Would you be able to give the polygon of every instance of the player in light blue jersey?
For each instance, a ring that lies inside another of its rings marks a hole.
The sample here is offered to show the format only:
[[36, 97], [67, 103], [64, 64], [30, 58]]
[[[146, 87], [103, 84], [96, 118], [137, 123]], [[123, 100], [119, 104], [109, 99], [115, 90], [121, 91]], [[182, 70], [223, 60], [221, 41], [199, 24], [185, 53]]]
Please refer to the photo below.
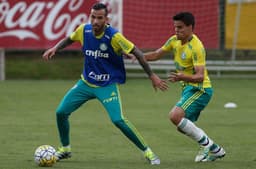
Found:
[[49, 49], [43, 54], [43, 58], [47, 60], [53, 57], [56, 52], [77, 41], [81, 43], [84, 57], [84, 68], [80, 79], [66, 94], [59, 105], [56, 111], [58, 131], [62, 145], [57, 152], [57, 159], [59, 160], [71, 157], [71, 147], [69, 135], [69, 123], [68, 119], [71, 114], [83, 104], [92, 99], [98, 99], [108, 113], [112, 122], [121, 130], [124, 135], [128, 137], [144, 154], [145, 158], [153, 165], [156, 164], [160, 164], [160, 159], [153, 152], [133, 125], [123, 115], [120, 93], [118, 87], [119, 84], [125, 83], [125, 69], [122, 54], [125, 53], [130, 53], [134, 54], [152, 82], [152, 84], [155, 89], [166, 90], [168, 86], [165, 81], [160, 79], [157, 75], [153, 73], [145, 59], [142, 52], [131, 42], [115, 29], [107, 24], [108, 20], [107, 16], [108, 12], [106, 7], [107, 6], [101, 3], [96, 3], [91, 10], [91, 24], [82, 24], [68, 37], [62, 40], [53, 47]]

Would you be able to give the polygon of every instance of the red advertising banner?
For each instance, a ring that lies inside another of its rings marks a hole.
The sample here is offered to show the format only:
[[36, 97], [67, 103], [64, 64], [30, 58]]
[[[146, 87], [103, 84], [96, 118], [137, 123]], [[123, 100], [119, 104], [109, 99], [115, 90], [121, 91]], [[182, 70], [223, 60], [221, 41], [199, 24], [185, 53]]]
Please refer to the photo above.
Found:
[[123, 0], [123, 33], [130, 39], [139, 47], [148, 49], [149, 48], [157, 48], [164, 44], [171, 34], [175, 34], [173, 24], [172, 17], [179, 12], [183, 11], [187, 11], [192, 12], [195, 17], [195, 28], [194, 32], [197, 34], [204, 44], [204, 47], [214, 49], [219, 48], [220, 35], [219, 33], [220, 25], [219, 19], [220, 17], [219, 0]]
[[34, 49], [38, 49], [47, 48], [53, 45], [62, 38], [69, 35], [74, 29], [82, 23], [87, 22], [89, 17], [90, 11], [91, 6], [97, 1], [93, 0], [54, 0], [50, 1], [43, 0], [39, 1], [29, 0], [9, 0], [7, 1], [1, 1], [0, 8], [0, 21], [1, 25], [0, 32], [0, 47], [9, 48]]
[[[174, 31], [172, 20], [173, 15], [180, 11], [190, 11], [196, 16], [196, 21], [195, 32], [203, 42], [206, 48], [218, 48], [219, 44], [219, 4], [217, 0], [209, 0], [205, 1], [199, 0], [156, 0], [80, 0], [0, 0], [0, 48], [15, 49], [43, 49], [51, 47], [64, 37], [69, 36], [71, 32], [75, 30], [80, 24], [89, 22], [90, 9], [93, 4], [98, 1], [105, 3], [109, 9], [110, 24], [115, 27], [140, 48], [147, 49], [160, 47], [169, 37]], [[79, 43], [76, 45], [71, 45], [70, 49], [80, 49]]]

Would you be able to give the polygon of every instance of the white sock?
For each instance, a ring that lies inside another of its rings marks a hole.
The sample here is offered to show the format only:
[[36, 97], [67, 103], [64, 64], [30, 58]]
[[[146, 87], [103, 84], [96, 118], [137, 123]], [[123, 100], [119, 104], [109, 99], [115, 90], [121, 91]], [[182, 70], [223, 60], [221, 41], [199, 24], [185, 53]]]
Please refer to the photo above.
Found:
[[203, 130], [199, 128], [192, 122], [189, 119], [183, 118], [182, 119], [178, 125], [178, 129], [182, 131], [185, 134], [197, 142], [201, 145], [206, 147], [210, 147], [213, 143], [213, 142], [206, 134]]

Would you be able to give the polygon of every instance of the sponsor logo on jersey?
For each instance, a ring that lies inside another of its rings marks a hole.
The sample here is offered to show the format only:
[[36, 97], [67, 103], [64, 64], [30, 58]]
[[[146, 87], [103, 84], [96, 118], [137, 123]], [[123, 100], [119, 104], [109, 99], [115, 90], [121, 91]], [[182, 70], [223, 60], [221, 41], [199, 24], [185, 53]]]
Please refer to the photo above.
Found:
[[[86, 50], [85, 53], [87, 56], [93, 56], [95, 59], [100, 58], [109, 58], [109, 54], [108, 53], [104, 53], [100, 51], [102, 50], [94, 50], [96, 51], [90, 50]], [[104, 44], [102, 48], [104, 48], [105, 50]]]
[[96, 74], [95, 72], [91, 71], [88, 76], [88, 77], [93, 79], [97, 81], [109, 81], [110, 77], [110, 74]]
[[103, 102], [104, 103], [108, 103], [113, 101], [117, 101], [118, 99], [118, 97], [116, 93], [114, 92], [112, 92], [109, 98], [104, 99]]

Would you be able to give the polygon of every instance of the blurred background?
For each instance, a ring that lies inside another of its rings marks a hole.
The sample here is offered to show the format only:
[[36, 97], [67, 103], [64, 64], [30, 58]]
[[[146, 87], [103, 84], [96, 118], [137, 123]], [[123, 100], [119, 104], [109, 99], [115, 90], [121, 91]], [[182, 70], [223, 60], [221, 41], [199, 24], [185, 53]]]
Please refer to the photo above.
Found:
[[[220, 77], [236, 77], [255, 78], [256, 66], [256, 35], [254, 31], [256, 24], [256, 0], [209, 0], [205, 1], [197, 0], [192, 1], [188, 0], [139, 0], [101, 0], [100, 2], [107, 3], [110, 13], [110, 24], [115, 27], [140, 48], [144, 51], [153, 50], [162, 46], [165, 42], [174, 32], [172, 20], [172, 16], [181, 11], [190, 11], [195, 15], [196, 21], [195, 32], [203, 42], [207, 51], [207, 66], [212, 76]], [[2, 0], [0, 3], [0, 46], [1, 50], [0, 55], [0, 80], [13, 79], [75, 79], [79, 78], [83, 64], [83, 57], [80, 51], [80, 44], [75, 44], [64, 50], [58, 53], [56, 57], [48, 63], [42, 60], [41, 56], [46, 49], [51, 47], [64, 37], [68, 36], [82, 23], [89, 22], [90, 8], [97, 0], [41, 0], [37, 1], [31, 0]], [[173, 69], [169, 61], [172, 56], [167, 56], [160, 62], [152, 63], [152, 67], [163, 76]], [[125, 61], [128, 73], [128, 77], [144, 77], [140, 67]]]

